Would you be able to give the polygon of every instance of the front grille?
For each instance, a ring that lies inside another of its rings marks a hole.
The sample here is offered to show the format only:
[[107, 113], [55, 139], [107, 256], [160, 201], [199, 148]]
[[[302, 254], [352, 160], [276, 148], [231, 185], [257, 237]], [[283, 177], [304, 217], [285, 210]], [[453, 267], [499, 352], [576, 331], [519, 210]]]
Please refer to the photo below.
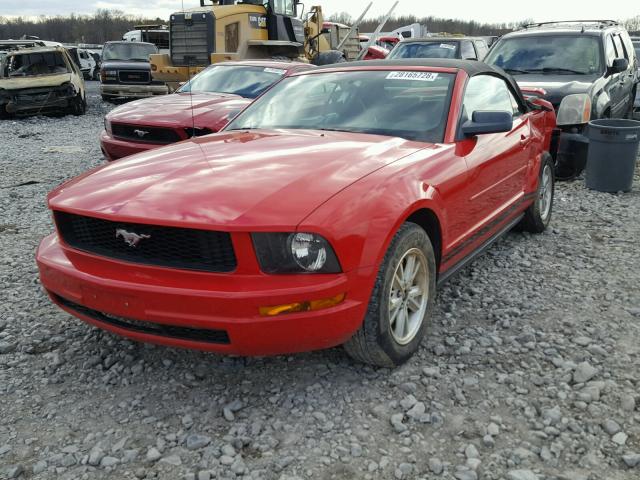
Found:
[[196, 137], [208, 135], [214, 133], [211, 129], [204, 127], [200, 128], [200, 127], [191, 128], [193, 127], [189, 127], [184, 129], [184, 130], [188, 137]]
[[136, 142], [160, 144], [171, 144], [182, 140], [181, 136], [174, 130], [169, 128], [151, 127], [137, 125], [121, 124], [113, 123], [111, 127], [113, 136], [120, 139], [131, 140]]
[[50, 292], [56, 301], [61, 305], [77, 313], [107, 324], [133, 332], [153, 335], [163, 337], [218, 344], [229, 344], [230, 340], [227, 332], [223, 330], [201, 329], [162, 324], [137, 320], [116, 316], [95, 310], [89, 308], [71, 301], [51, 292]]
[[[73, 248], [102, 256], [135, 263], [180, 269], [214, 272], [230, 272], [236, 269], [237, 264], [230, 234], [223, 232], [111, 221], [56, 211], [54, 214], [59, 233], [64, 241]], [[127, 245], [127, 240], [137, 245]]]
[[213, 12], [210, 11], [206, 12], [195, 12], [191, 14], [175, 14], [171, 16], [170, 23], [170, 46], [172, 64], [176, 66], [185, 66], [210, 65], [210, 54], [215, 50], [214, 47], [215, 37]]
[[145, 70], [120, 70], [118, 76], [120, 82], [127, 84], [146, 84], [150, 83], [150, 72]]

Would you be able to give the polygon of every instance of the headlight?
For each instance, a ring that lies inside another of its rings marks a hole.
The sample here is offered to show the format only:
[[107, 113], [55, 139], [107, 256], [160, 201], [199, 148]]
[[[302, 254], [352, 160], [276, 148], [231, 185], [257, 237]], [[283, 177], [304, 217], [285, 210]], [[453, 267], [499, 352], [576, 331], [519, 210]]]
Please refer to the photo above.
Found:
[[112, 131], [111, 124], [110, 120], [105, 116], [104, 121], [104, 127], [106, 132], [110, 135], [112, 135]]
[[76, 90], [74, 85], [69, 82], [64, 82], [60, 87], [59, 91], [61, 96], [75, 96], [76, 94]]
[[302, 232], [300, 233], [253, 233], [252, 237], [258, 260], [263, 273], [339, 273], [341, 269], [333, 248], [325, 238], [317, 234]]
[[115, 80], [117, 76], [117, 70], [106, 70], [102, 69], [100, 73], [101, 81], [110, 80]]
[[565, 126], [585, 124], [589, 122], [591, 115], [591, 100], [588, 94], [572, 94], [564, 97], [558, 109], [557, 118], [556, 122], [558, 126]]

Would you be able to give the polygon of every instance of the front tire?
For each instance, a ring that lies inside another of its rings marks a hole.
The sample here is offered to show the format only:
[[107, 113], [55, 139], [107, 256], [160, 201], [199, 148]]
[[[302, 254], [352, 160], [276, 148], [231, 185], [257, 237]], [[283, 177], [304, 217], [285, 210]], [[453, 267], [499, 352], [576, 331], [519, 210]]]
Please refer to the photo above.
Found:
[[418, 349], [432, 313], [436, 292], [436, 262], [432, 243], [424, 230], [416, 224], [407, 222], [396, 233], [386, 253], [376, 278], [363, 324], [350, 340], [345, 343], [344, 347], [348, 354], [356, 360], [376, 366], [393, 368], [406, 362]]
[[539, 176], [539, 182], [534, 201], [525, 212], [525, 216], [519, 225], [520, 229], [526, 231], [533, 233], [540, 233], [544, 231], [550, 223], [552, 211], [555, 187], [555, 180], [553, 160], [549, 154], [545, 152]]
[[69, 109], [70, 113], [76, 116], [80, 116], [85, 114], [87, 105], [86, 103], [86, 99], [82, 97], [82, 93], [78, 93], [78, 94], [71, 102]]

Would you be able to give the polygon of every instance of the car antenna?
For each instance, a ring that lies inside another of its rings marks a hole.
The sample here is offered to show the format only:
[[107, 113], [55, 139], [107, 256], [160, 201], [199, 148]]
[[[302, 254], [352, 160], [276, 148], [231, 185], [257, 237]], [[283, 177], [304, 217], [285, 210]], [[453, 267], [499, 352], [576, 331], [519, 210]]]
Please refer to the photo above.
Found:
[[[189, 95], [191, 112], [192, 128], [189, 137], [191, 138], [195, 137], [195, 119], [193, 101], [193, 97], [191, 81], [190, 64], [190, 56], [188, 55], [186, 56], [187, 62], [187, 73], [189, 88]], [[187, 33], [186, 24], [186, 11], [184, 7], [184, 0], [181, 0], [183, 17], [185, 15], [185, 26], [184, 31], [185, 49], [188, 53], [188, 39], [189, 37]]]

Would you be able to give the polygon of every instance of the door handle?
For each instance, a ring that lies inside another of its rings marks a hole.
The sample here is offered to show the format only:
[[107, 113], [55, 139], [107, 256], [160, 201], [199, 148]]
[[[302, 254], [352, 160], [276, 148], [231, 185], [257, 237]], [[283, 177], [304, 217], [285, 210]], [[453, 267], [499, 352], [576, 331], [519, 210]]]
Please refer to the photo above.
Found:
[[520, 145], [525, 146], [529, 144], [530, 138], [529, 137], [525, 135], [521, 135], [520, 138]]

